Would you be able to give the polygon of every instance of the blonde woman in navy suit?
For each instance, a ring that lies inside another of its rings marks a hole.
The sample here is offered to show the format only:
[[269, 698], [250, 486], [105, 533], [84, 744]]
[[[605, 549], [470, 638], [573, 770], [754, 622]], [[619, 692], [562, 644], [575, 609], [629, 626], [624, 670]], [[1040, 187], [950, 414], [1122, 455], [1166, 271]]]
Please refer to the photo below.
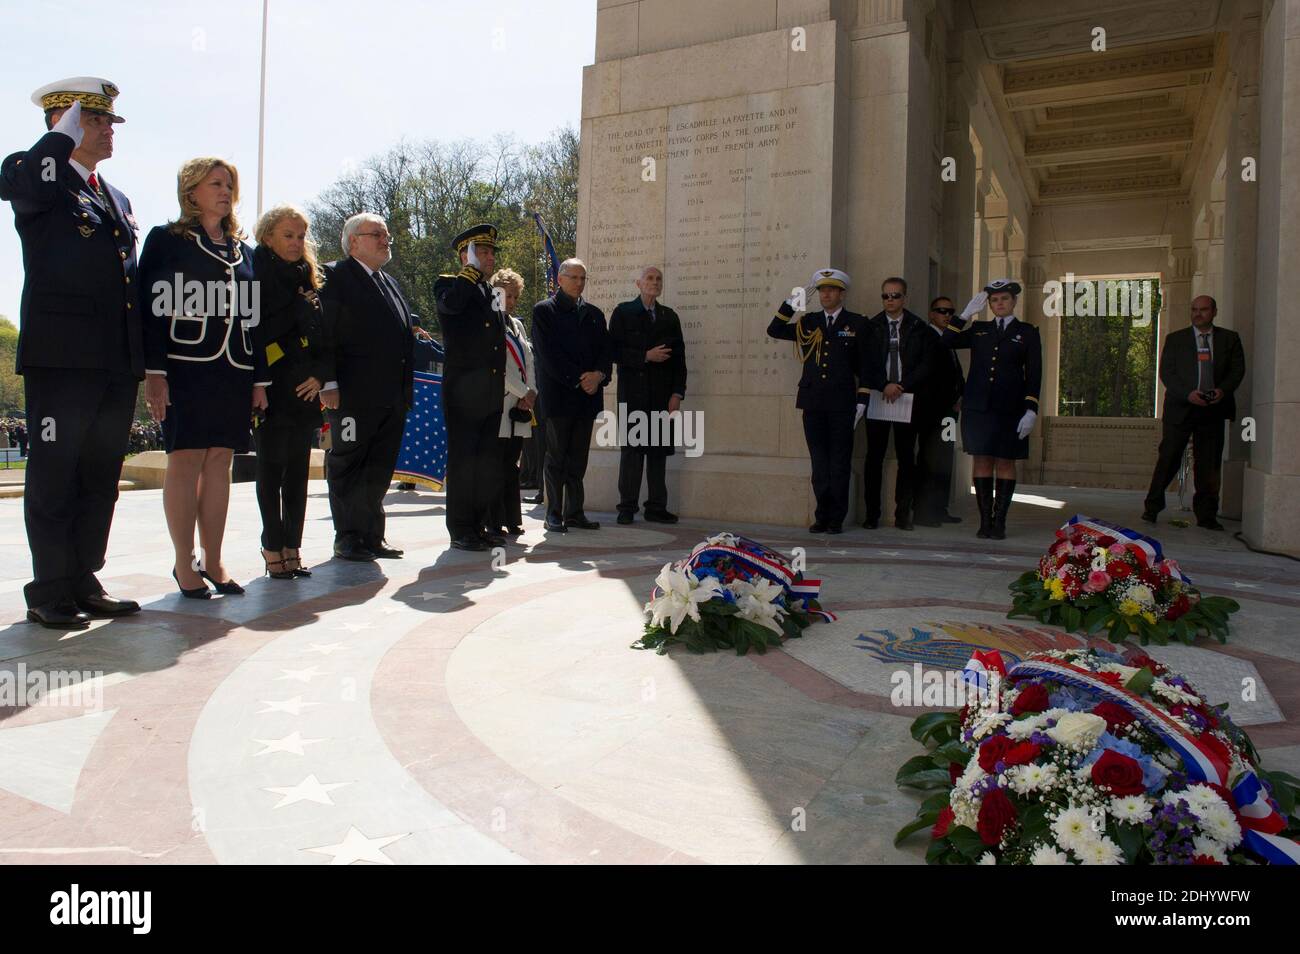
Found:
[[[228, 506], [232, 454], [248, 451], [252, 412], [267, 408], [265, 353], [253, 348], [251, 328], [258, 320], [252, 256], [234, 210], [239, 198], [237, 169], [221, 159], [206, 157], [186, 161], [177, 177], [181, 214], [174, 223], [152, 229], [141, 253], [140, 275], [145, 324], [146, 402], [154, 419], [161, 422], [168, 464], [164, 487], [164, 507], [175, 552], [174, 578], [185, 597], [209, 598], [207, 580], [222, 594], [243, 593], [222, 565], [221, 552]], [[196, 523], [200, 549], [193, 547]]]

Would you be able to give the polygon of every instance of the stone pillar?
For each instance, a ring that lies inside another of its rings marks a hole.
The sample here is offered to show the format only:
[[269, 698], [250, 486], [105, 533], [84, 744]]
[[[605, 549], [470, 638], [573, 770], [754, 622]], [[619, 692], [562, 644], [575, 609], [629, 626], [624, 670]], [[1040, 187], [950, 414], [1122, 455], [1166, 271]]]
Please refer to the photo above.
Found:
[[1023, 280], [1022, 305], [1023, 318], [1039, 328], [1042, 351], [1042, 382], [1039, 395], [1039, 420], [1030, 438], [1029, 457], [1022, 469], [1021, 479], [1027, 482], [1036, 483], [1041, 481], [1045, 456], [1045, 439], [1050, 423], [1049, 418], [1056, 417], [1058, 405], [1060, 332], [1060, 317], [1046, 317], [1043, 312], [1044, 289], [1047, 279], [1048, 257], [1041, 254], [1029, 255]]
[[[1300, 323], [1295, 308], [1300, 292], [1300, 191], [1293, 186], [1300, 176], [1300, 28], [1300, 3], [1275, 0], [1263, 14], [1260, 31], [1258, 190], [1254, 341], [1246, 356], [1251, 372], [1250, 410], [1258, 432], [1245, 469], [1242, 520], [1245, 537], [1253, 546], [1300, 555], [1300, 373]], [[1241, 178], [1241, 156], [1228, 155], [1228, 176]]]

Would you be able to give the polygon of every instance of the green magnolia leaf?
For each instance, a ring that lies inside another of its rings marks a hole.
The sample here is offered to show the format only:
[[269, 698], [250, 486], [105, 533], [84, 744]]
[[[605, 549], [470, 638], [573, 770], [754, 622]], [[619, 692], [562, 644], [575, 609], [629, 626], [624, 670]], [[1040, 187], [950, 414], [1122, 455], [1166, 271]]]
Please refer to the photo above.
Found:
[[978, 860], [988, 848], [983, 842], [975, 831], [965, 826], [953, 826], [948, 833], [947, 839], [962, 856], [973, 861]]
[[1148, 693], [1155, 679], [1154, 673], [1148, 667], [1142, 667], [1125, 683], [1125, 687], [1140, 695], [1144, 695]]
[[936, 767], [947, 768], [949, 763], [956, 762], [965, 765], [969, 760], [971, 752], [958, 741], [952, 740], [941, 745], [931, 754]]
[[906, 777], [918, 772], [935, 770], [935, 765], [930, 755], [919, 755], [910, 759], [901, 766], [896, 773], [896, 783], [903, 784]]
[[925, 813], [898, 831], [894, 838], [894, 845], [898, 846], [906, 837], [915, 832], [927, 828], [932, 828], [938, 820], [939, 811]]
[[942, 808], [950, 805], [950, 791], [942, 791], [931, 795], [924, 799], [919, 808], [920, 811], [930, 811], [939, 812]]
[[952, 853], [952, 846], [948, 839], [946, 838], [932, 840], [926, 852], [925, 860], [929, 864], [945, 864], [947, 859]]
[[916, 741], [924, 743], [929, 739], [938, 728], [946, 726], [955, 726], [957, 722], [957, 714], [953, 712], [936, 712], [923, 714], [913, 721], [910, 733]]
[[951, 788], [951, 783], [947, 770], [931, 768], [929, 770], [914, 772], [903, 778], [896, 780], [900, 786], [924, 789]]

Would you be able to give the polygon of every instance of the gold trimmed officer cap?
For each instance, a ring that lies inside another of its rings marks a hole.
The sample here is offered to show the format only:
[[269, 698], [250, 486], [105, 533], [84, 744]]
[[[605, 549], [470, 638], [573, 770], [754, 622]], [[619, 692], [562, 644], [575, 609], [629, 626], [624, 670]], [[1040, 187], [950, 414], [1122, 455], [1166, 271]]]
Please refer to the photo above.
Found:
[[838, 269], [830, 268], [825, 268], [814, 273], [812, 285], [816, 288], [827, 286], [839, 288], [847, 291], [851, 284], [850, 277], [844, 272]]
[[472, 242], [480, 246], [489, 246], [495, 249], [497, 245], [498, 228], [490, 224], [482, 223], [464, 230], [453, 239], [453, 247], [458, 254], [465, 249]]
[[44, 111], [70, 107], [76, 101], [80, 101], [83, 110], [104, 113], [115, 123], [125, 122], [124, 118], [114, 113], [114, 101], [120, 93], [118, 87], [110, 81], [96, 77], [75, 77], [57, 81], [42, 87], [32, 94], [32, 102]]

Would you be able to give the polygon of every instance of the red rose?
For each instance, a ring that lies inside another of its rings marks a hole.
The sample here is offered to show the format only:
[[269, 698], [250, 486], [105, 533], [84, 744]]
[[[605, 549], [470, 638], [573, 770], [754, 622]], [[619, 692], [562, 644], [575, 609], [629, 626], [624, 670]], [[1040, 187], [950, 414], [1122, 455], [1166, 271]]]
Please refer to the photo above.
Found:
[[1108, 548], [1118, 542], [1116, 538], [1110, 535], [1101, 535], [1096, 540], [1096, 545]]
[[1092, 713], [1105, 719], [1107, 723], [1107, 730], [1113, 733], [1128, 726], [1134, 721], [1134, 717], [1123, 707], [1116, 703], [1107, 701], [1103, 701], [1093, 708]]
[[983, 799], [978, 815], [977, 830], [982, 842], [990, 846], [998, 845], [1005, 833], [1013, 827], [1017, 818], [1016, 808], [1002, 789], [993, 789]]
[[1106, 567], [1106, 572], [1114, 579], [1123, 579], [1127, 578], [1132, 574], [1133, 570], [1131, 565], [1121, 560], [1115, 560], [1109, 562]]
[[1049, 707], [1049, 694], [1046, 688], [1038, 683], [1032, 683], [1023, 687], [1012, 704], [1010, 711], [1013, 716], [1019, 716], [1023, 714], [1043, 712]]
[[1190, 602], [1188, 598], [1185, 594], [1180, 594], [1165, 615], [1168, 620], [1175, 621], [1190, 610]]
[[1002, 760], [1006, 753], [1012, 748], [1014, 744], [1010, 738], [1004, 735], [998, 735], [990, 738], [981, 745], [978, 752], [978, 758], [981, 768], [987, 773], [993, 774], [997, 762]]
[[1029, 742], [1022, 742], [1015, 745], [1006, 752], [1002, 759], [1003, 764], [1007, 767], [1032, 763], [1040, 754], [1041, 748], [1038, 744]]
[[1158, 675], [1165, 671], [1164, 667], [1151, 657], [1143, 652], [1138, 651], [1134, 651], [1126, 654], [1126, 661], [1128, 665], [1137, 668], [1145, 668]]
[[1142, 768], [1136, 760], [1112, 750], [1106, 750], [1092, 766], [1091, 777], [1095, 784], [1117, 796], [1137, 795], [1145, 791]]
[[954, 810], [949, 806], [945, 806], [941, 809], [938, 818], [932, 828], [932, 838], [936, 839], [944, 837], [948, 832], [954, 819]]
[[1161, 578], [1159, 574], [1150, 568], [1144, 567], [1138, 571], [1138, 577], [1140, 581], [1154, 589], [1159, 587], [1161, 583]]
[[950, 779], [950, 784], [955, 785], [964, 772], [964, 767], [961, 763], [952, 761], [948, 768]]

